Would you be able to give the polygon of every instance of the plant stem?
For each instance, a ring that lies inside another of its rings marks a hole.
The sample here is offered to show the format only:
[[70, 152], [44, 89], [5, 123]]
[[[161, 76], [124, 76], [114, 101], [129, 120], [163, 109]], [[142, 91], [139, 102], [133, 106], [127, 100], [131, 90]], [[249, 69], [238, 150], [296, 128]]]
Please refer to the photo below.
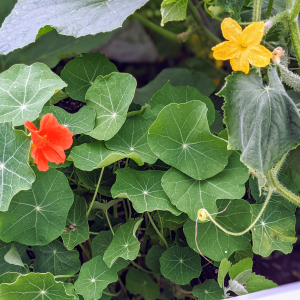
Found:
[[131, 219], [132, 214], [131, 205], [129, 199], [127, 199], [127, 201], [129, 212], [128, 219]]
[[80, 243], [78, 244], [89, 260], [91, 259], [91, 256], [87, 249]]
[[274, 0], [269, 0], [268, 8], [267, 9], [266, 18], [268, 19], [271, 15], [272, 10], [273, 6]]
[[252, 224], [242, 232], [231, 232], [227, 230], [219, 224], [218, 224], [216, 220], [212, 218], [210, 214], [205, 210], [210, 220], [220, 229], [225, 233], [229, 235], [238, 236], [240, 236], [246, 233], [253, 228], [262, 215], [270, 200], [273, 193], [274, 189], [270, 187], [269, 190], [267, 197], [265, 201], [261, 210], [256, 218]]
[[95, 191], [92, 201], [86, 214], [86, 218], [88, 219], [88, 217], [92, 209], [94, 203], [97, 196], [98, 191], [100, 184], [103, 174], [104, 170], [104, 166], [101, 171], [97, 185]]
[[277, 175], [281, 168], [284, 163], [284, 162], [286, 158], [287, 154], [285, 155], [284, 155], [282, 159], [277, 163], [274, 169], [276, 175]]
[[165, 37], [170, 40], [175, 42], [179, 42], [178, 37], [178, 35], [174, 33], [160, 27], [150, 21], [140, 14], [138, 13], [134, 13], [133, 16], [136, 19], [141, 23], [154, 31]]
[[252, 21], [255, 22], [259, 22], [261, 19], [262, 0], [254, 0], [253, 3], [253, 10]]
[[169, 247], [169, 246], [165, 239], [156, 226], [150, 215], [148, 211], [145, 213], [147, 214], [150, 221], [152, 225], [156, 232], [163, 242], [168, 249]]
[[296, 56], [298, 63], [300, 63], [300, 36], [298, 22], [298, 18], [297, 16], [294, 20], [289, 23], [289, 27], [292, 44], [294, 48]]
[[118, 203], [117, 203], [113, 205], [113, 214], [114, 218], [118, 218], [118, 213], [117, 209]]
[[80, 275], [74, 274], [70, 275], [58, 275], [54, 276], [55, 279], [60, 278], [66, 278], [69, 277], [67, 278], [73, 277], [77, 277]]
[[98, 235], [100, 233], [98, 232], [89, 232], [90, 235]]
[[156, 273], [147, 270], [142, 267], [133, 261], [131, 261], [132, 265], [144, 272], [147, 273], [151, 274], [155, 274]]
[[147, 105], [143, 106], [140, 110], [136, 111], [132, 111], [128, 113], [127, 114], [127, 118], [130, 117], [137, 115], [143, 115], [147, 107]]
[[294, 5], [290, 14], [290, 21], [294, 21], [295, 19], [298, 15], [300, 11], [300, 0], [296, 0], [295, 4]]
[[121, 201], [123, 202], [124, 212], [125, 210], [125, 217], [127, 223], [128, 220], [128, 213], [126, 205], [125, 200]]
[[202, 34], [204, 34], [215, 44], [217, 44], [221, 42], [222, 41], [209, 30], [206, 27], [197, 9], [194, 5], [191, 0], [189, 0], [188, 3], [188, 7], [193, 17], [197, 23], [199, 27], [198, 33], [201, 37]]
[[110, 220], [108, 216], [108, 213], [106, 209], [104, 212], [109, 226], [112, 233], [114, 236], [114, 233]]

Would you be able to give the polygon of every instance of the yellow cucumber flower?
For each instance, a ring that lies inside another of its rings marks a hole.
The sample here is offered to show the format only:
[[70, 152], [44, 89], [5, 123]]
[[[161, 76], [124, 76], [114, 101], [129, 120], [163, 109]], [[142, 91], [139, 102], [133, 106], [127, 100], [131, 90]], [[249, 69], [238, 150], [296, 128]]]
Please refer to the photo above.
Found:
[[254, 66], [259, 67], [264, 67], [268, 65], [273, 54], [270, 51], [260, 44], [264, 34], [264, 22], [255, 22], [248, 26], [243, 31], [239, 24], [234, 20], [230, 18], [225, 18], [221, 24], [221, 29], [224, 37], [227, 41], [221, 43], [212, 48], [214, 58], [217, 60], [229, 60], [233, 70], [236, 71], [242, 71], [247, 75], [249, 71], [249, 63]]

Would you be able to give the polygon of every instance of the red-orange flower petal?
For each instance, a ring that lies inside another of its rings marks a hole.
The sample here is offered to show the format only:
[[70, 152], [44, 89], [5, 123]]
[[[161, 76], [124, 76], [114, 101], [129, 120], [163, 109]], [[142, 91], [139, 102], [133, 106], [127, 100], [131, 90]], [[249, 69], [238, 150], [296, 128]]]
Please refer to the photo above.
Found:
[[34, 124], [28, 120], [26, 120], [24, 124], [24, 125], [30, 132], [33, 131], [38, 131], [38, 130]]
[[50, 144], [57, 146], [59, 146], [63, 149], [65, 150], [70, 148], [73, 142], [72, 136], [73, 138], [73, 133], [70, 132], [68, 128], [62, 125], [52, 129], [47, 132], [47, 140], [48, 138]]
[[48, 113], [43, 116], [40, 123], [40, 128], [39, 130], [40, 132], [46, 129], [51, 129], [59, 126], [60, 125], [56, 118], [54, 117], [53, 113]]
[[31, 155], [34, 160], [35, 165], [36, 164], [39, 171], [47, 171], [49, 169], [48, 162], [43, 153], [41, 148], [34, 147], [31, 152]]
[[56, 164], [63, 163], [65, 162], [66, 156], [63, 149], [61, 147], [52, 145], [48, 145], [44, 147], [43, 148], [42, 150], [44, 155], [48, 161], [56, 163]]

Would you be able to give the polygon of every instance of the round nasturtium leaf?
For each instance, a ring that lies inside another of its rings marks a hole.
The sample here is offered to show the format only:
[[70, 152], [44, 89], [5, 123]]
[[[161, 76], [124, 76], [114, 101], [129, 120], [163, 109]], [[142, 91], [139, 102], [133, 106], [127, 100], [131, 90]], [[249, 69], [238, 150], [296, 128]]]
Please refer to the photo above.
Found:
[[129, 106], [132, 101], [136, 87], [136, 81], [130, 74], [114, 72], [104, 77], [99, 76], [88, 90], [86, 94], [86, 102], [88, 107], [92, 107], [96, 112], [96, 119], [95, 128], [87, 134], [98, 140], [109, 140], [117, 133], [125, 122]]
[[78, 57], [70, 61], [64, 68], [61, 73], [61, 77], [68, 85], [65, 90], [72, 99], [81, 101], [85, 102], [85, 94], [96, 78], [100, 75], [104, 76], [109, 74], [117, 70], [116, 66], [107, 59], [105, 55], [97, 52], [95, 53], [83, 53], [81, 57]]
[[205, 280], [204, 283], [201, 284], [194, 287], [192, 292], [194, 296], [198, 298], [200, 300], [219, 300], [223, 299], [224, 295], [224, 293], [223, 289], [219, 287], [218, 283], [214, 280], [212, 279], [208, 279], [210, 280]]
[[211, 134], [206, 117], [207, 109], [204, 103], [195, 100], [182, 104], [171, 104], [165, 107], [159, 114], [156, 120], [149, 129], [148, 142], [152, 151], [164, 162], [176, 168], [194, 179], [201, 180], [211, 177], [222, 171], [228, 163], [228, 158], [232, 151], [227, 151], [227, 142]]
[[202, 270], [201, 261], [200, 255], [194, 252], [191, 248], [187, 247], [183, 248], [175, 245], [165, 251], [162, 255], [159, 261], [160, 261], [161, 268], [160, 269], [163, 276], [169, 279], [173, 282], [180, 285], [188, 284], [192, 279], [200, 276]]
[[14, 126], [23, 125], [26, 120], [33, 121], [38, 117], [44, 105], [51, 97], [55, 92], [55, 90], [60, 90], [66, 86], [65, 82], [61, 80], [59, 76], [54, 73], [45, 65], [41, 63], [35, 63], [30, 66], [19, 64], [13, 66], [8, 70], [0, 74], [0, 87], [1, 85], [0, 94], [1, 103], [0, 110], [0, 123], [8, 122], [12, 122]]
[[105, 252], [109, 246], [113, 238], [113, 235], [111, 231], [112, 230], [106, 231], [102, 230], [104, 231], [100, 231], [99, 234], [94, 237], [92, 241], [92, 247], [93, 257], [100, 255], [103, 256]]
[[166, 248], [165, 246], [157, 245], [153, 245], [149, 250], [146, 256], [145, 261], [147, 267], [154, 272], [158, 274], [160, 273], [160, 264], [159, 260], [162, 255], [166, 250]]
[[74, 300], [77, 298], [73, 295], [67, 294], [66, 290], [62, 282], [56, 282], [54, 276], [49, 273], [44, 274], [36, 273], [30, 273], [26, 275], [20, 275], [14, 283], [8, 284], [4, 283], [0, 285], [0, 299], [12, 300], [16, 299], [29, 300], [35, 299], [36, 300]]
[[0, 123], [0, 195], [0, 211], [7, 211], [10, 204], [11, 198], [21, 190], [29, 190], [35, 179], [34, 173], [28, 163], [31, 139], [25, 135], [23, 131], [15, 130], [12, 127], [12, 123]]
[[33, 184], [31, 190], [27, 191], [22, 191], [13, 197], [8, 212], [0, 212], [0, 239], [6, 242], [16, 241], [26, 245], [45, 245], [60, 236], [64, 230], [68, 213], [74, 199], [73, 193], [70, 187], [67, 179], [64, 174], [54, 169], [50, 169], [46, 172], [39, 172], [35, 167], [36, 180]]

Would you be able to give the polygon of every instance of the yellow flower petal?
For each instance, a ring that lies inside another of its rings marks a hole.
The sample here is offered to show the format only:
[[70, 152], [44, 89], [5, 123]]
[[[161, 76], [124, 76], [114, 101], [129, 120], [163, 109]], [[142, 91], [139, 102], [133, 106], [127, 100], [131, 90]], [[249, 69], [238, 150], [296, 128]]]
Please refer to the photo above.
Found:
[[257, 45], [259, 46], [250, 47], [248, 48], [247, 55], [249, 61], [251, 65], [258, 67], [264, 67], [270, 64], [270, 60], [272, 57], [273, 56], [271, 52], [263, 46], [261, 45]]
[[239, 55], [234, 58], [230, 59], [230, 63], [233, 70], [236, 71], [242, 71], [246, 74], [250, 73], [249, 72], [249, 60], [248, 62], [246, 51], [241, 51]]
[[236, 42], [228, 41], [227, 41], [219, 44], [212, 48], [213, 52], [213, 57], [217, 60], [227, 60], [235, 57], [239, 52], [239, 47], [238, 47]]
[[239, 41], [241, 37], [242, 31], [242, 29], [240, 25], [234, 20], [230, 18], [225, 18], [222, 22], [221, 24], [221, 28], [224, 38], [230, 41]]
[[259, 45], [263, 37], [264, 33], [264, 22], [255, 22], [248, 26], [243, 30], [241, 39], [242, 43], [247, 44], [247, 46], [252, 46]]

